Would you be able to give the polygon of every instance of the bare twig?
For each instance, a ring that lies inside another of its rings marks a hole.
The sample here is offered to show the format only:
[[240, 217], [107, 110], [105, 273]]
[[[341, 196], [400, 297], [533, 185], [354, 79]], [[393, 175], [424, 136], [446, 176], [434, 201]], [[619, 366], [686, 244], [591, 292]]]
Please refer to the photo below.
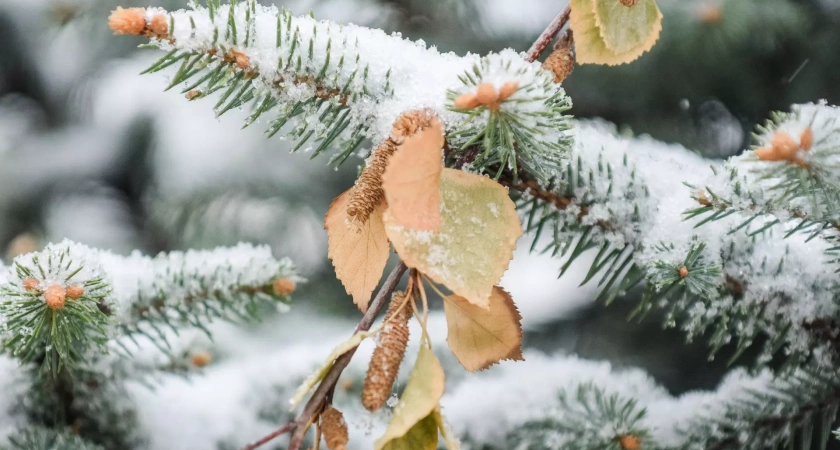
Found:
[[[337, 358], [329, 371], [310, 398], [303, 410], [296, 418], [269, 435], [247, 446], [242, 450], [254, 450], [278, 436], [288, 432], [292, 433], [288, 450], [299, 450], [307, 430], [307, 426], [318, 413], [324, 408], [336, 385], [342, 372], [350, 362], [357, 349], [353, 348]], [[406, 265], [401, 261], [388, 276], [354, 331], [356, 333], [369, 330], [373, 324], [381, 310], [390, 298], [400, 280], [407, 269]]]
[[536, 61], [568, 21], [570, 17], [571, 9], [570, 5], [567, 5], [552, 21], [533, 44], [527, 53], [526, 60], [530, 62]]

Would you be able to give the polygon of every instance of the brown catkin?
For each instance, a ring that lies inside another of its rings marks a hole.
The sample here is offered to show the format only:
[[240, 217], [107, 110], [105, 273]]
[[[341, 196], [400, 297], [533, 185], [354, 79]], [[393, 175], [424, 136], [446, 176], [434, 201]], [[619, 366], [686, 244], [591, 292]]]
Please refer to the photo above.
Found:
[[345, 450], [349, 439], [347, 425], [344, 419], [343, 414], [332, 406], [329, 406], [322, 412], [320, 428], [326, 445], [330, 450]]
[[559, 83], [566, 79], [572, 73], [574, 69], [575, 60], [572, 54], [572, 48], [573, 40], [571, 31], [569, 31], [557, 41], [552, 52], [542, 65], [544, 69], [551, 71], [555, 74], [554, 82]]
[[351, 193], [347, 213], [351, 218], [357, 220], [361, 223], [365, 223], [373, 211], [384, 198], [384, 192], [382, 188], [382, 178], [390, 158], [395, 153], [406, 137], [413, 135], [421, 128], [428, 126], [431, 122], [433, 116], [426, 110], [405, 112], [394, 122], [391, 136], [387, 138], [374, 150]]
[[[379, 343], [372, 356], [362, 392], [362, 402], [367, 411], [374, 412], [381, 408], [389, 397], [405, 353], [409, 337], [409, 331], [408, 322], [412, 314], [412, 307], [406, 300], [406, 295], [402, 291], [394, 294], [390, 305], [385, 317], [386, 324], [379, 336]], [[402, 309], [398, 308], [405, 303]]]

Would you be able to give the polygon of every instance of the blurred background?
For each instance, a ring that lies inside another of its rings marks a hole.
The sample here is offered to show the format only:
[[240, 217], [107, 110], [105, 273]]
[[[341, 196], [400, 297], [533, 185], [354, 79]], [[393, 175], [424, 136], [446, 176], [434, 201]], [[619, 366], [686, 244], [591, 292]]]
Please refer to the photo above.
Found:
[[[218, 368], [209, 367], [205, 376], [236, 380], [227, 370], [242, 366], [242, 353], [255, 357], [287, 338], [324, 340], [315, 359], [320, 360], [339, 337], [347, 334], [360, 315], [336, 278], [327, 256], [322, 218], [331, 200], [353, 184], [361, 159], [334, 170], [323, 157], [311, 161], [307, 153], [289, 154], [290, 142], [263, 136], [265, 122], [240, 130], [246, 112], [235, 111], [216, 119], [210, 100], [188, 102], [174, 91], [162, 92], [171, 71], [143, 77], [138, 74], [161, 54], [136, 47], [143, 39], [110, 35], [106, 17], [117, 5], [183, 8], [187, 0], [43, 0], [0, 0], [0, 245], [4, 261], [65, 238], [124, 254], [136, 249], [150, 254], [173, 249], [206, 248], [246, 241], [271, 245], [276, 255], [293, 258], [309, 282], [298, 289], [292, 313], [272, 320], [271, 325], [247, 331], [221, 330], [224, 339], [202, 344], [213, 350]], [[664, 15], [662, 37], [652, 51], [631, 64], [618, 67], [581, 66], [563, 83], [574, 104], [571, 114], [579, 118], [605, 118], [628, 134], [648, 134], [663, 141], [681, 143], [709, 158], [723, 159], [748, 146], [751, 130], [774, 110], [786, 110], [791, 103], [818, 101], [840, 104], [840, 0], [657, 0]], [[578, 286], [588, 262], [557, 280], [560, 261], [547, 255], [529, 255], [527, 241], [522, 243], [502, 284], [511, 291], [524, 316], [526, 346], [548, 352], [571, 352], [585, 358], [609, 360], [615, 366], [641, 366], [673, 394], [715, 387], [725, 370], [726, 353], [709, 363], [703, 341], [686, 346], [681, 332], [661, 329], [659, 317], [651, 316], [642, 324], [626, 322], [637, 293], [632, 292], [609, 308], [591, 303], [596, 286]], [[557, 0], [292, 0], [273, 2], [300, 14], [382, 28], [456, 53], [497, 51], [509, 47], [524, 51], [566, 2]], [[177, 399], [195, 403], [195, 396], [214, 395], [194, 385], [171, 383], [159, 391], [137, 394], [149, 401], [138, 413], [145, 427], [155, 427], [154, 413]], [[291, 323], [303, 316], [319, 322], [305, 337]], [[268, 405], [258, 417], [269, 425], [279, 420]], [[247, 397], [246, 388], [238, 387], [235, 395]], [[213, 436], [223, 442], [224, 431]]]

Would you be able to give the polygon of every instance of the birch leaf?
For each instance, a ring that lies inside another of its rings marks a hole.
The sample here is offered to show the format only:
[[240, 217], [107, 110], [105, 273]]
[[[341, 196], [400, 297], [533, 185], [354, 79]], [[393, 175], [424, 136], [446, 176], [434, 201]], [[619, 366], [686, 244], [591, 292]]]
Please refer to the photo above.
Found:
[[367, 221], [363, 223], [349, 221], [346, 213], [352, 188], [333, 200], [325, 218], [325, 227], [328, 233], [328, 255], [336, 269], [336, 275], [361, 311], [366, 312], [372, 293], [382, 276], [389, 254], [389, 243], [386, 235], [382, 216], [385, 209], [384, 202], [381, 202], [371, 214]]
[[388, 165], [382, 177], [383, 187], [389, 211], [397, 224], [416, 230], [439, 231], [441, 224], [439, 187], [442, 167], [441, 154], [444, 141], [442, 126], [438, 118], [434, 118], [430, 126], [405, 139], [397, 151], [389, 160]]
[[444, 298], [444, 307], [448, 330], [447, 343], [457, 358], [468, 371], [482, 370], [504, 359], [523, 360], [521, 346], [522, 337], [521, 316], [514, 304], [510, 295], [499, 286], [493, 288], [488, 309], [483, 309], [456, 295]]
[[439, 401], [444, 391], [445, 376], [439, 361], [432, 351], [425, 345], [421, 345], [414, 367], [409, 376], [409, 380], [403, 393], [397, 405], [394, 410], [394, 414], [383, 436], [374, 443], [374, 450], [431, 449], [436, 448], [438, 437], [438, 421], [434, 413], [438, 411]]
[[390, 213], [390, 207], [385, 215], [386, 233], [404, 262], [410, 267], [415, 268], [437, 282], [443, 284], [456, 294], [463, 297], [468, 301], [484, 308], [488, 308], [492, 290], [506, 270], [513, 255], [517, 240], [522, 234], [521, 225], [514, 204], [509, 197], [506, 189], [490, 178], [446, 168], [442, 172], [440, 187], [441, 207], [441, 231], [437, 232], [412, 230], [399, 224]]
[[653, 47], [658, 38], [662, 28], [662, 15], [654, 0], [639, 0], [634, 6], [625, 6], [620, 0], [572, 0], [571, 20], [570, 24], [575, 37], [576, 61], [582, 64], [589, 63], [615, 65], [631, 62]]

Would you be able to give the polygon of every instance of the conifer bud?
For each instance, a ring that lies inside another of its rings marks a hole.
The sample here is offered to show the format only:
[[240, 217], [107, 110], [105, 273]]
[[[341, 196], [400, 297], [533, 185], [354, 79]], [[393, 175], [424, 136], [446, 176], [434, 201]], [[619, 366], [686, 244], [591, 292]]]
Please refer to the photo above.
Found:
[[800, 136], [800, 148], [805, 151], [810, 150], [813, 144], [813, 130], [809, 127], [802, 132]]
[[343, 414], [332, 406], [328, 406], [321, 415], [321, 430], [326, 446], [331, 450], [346, 450], [346, 446], [349, 440], [347, 425], [344, 419]]
[[626, 434], [618, 437], [619, 444], [623, 450], [638, 450], [641, 448], [640, 443], [640, 439], [636, 436], [630, 434]]
[[169, 26], [168, 21], [166, 16], [162, 14], [156, 14], [150, 22], [149, 28], [154, 35], [160, 38], [167, 37], [169, 33]]
[[461, 109], [473, 109], [481, 105], [481, 103], [475, 93], [466, 93], [468, 94], [463, 94], [457, 97], [454, 102], [454, 107]]
[[383, 406], [389, 397], [405, 353], [409, 337], [409, 331], [408, 322], [412, 314], [412, 306], [407, 302], [414, 301], [409, 297], [406, 302], [406, 293], [399, 292], [394, 294], [385, 317], [385, 325], [379, 336], [379, 344], [373, 353], [362, 393], [362, 402], [367, 411], [374, 412]]
[[497, 96], [496, 90], [493, 84], [485, 82], [483, 82], [478, 85], [476, 94], [479, 102], [484, 105], [488, 107], [496, 102], [498, 97]]
[[781, 159], [791, 160], [795, 157], [798, 150], [798, 147], [790, 134], [784, 131], [777, 131], [771, 140], [771, 145], [774, 150]]
[[282, 295], [284, 296], [292, 294], [295, 291], [296, 285], [295, 281], [289, 278], [279, 277], [274, 279], [273, 283], [273, 287], [274, 291], [277, 295]]
[[518, 89], [518, 81], [508, 81], [503, 84], [499, 91], [498, 99], [500, 102], [505, 100], [515, 94]]
[[67, 297], [73, 299], [77, 299], [83, 296], [85, 292], [84, 287], [76, 285], [66, 287], [66, 293]]
[[37, 289], [39, 285], [39, 282], [34, 278], [28, 277], [30, 278], [25, 278], [22, 282], [23, 286], [26, 291], [32, 291]]
[[109, 28], [114, 31], [114, 34], [139, 35], [144, 31], [146, 26], [145, 11], [143, 8], [123, 8], [118, 6], [116, 10], [112, 11], [109, 17]]
[[56, 284], [48, 286], [44, 293], [45, 301], [48, 307], [54, 310], [58, 310], [63, 308], [65, 304], [66, 296], [66, 292], [63, 286]]
[[680, 277], [683, 278], [687, 277], [689, 274], [689, 270], [684, 266], [683, 266], [679, 268], [678, 272]]
[[212, 355], [208, 352], [204, 351], [200, 351], [193, 354], [191, 358], [191, 362], [193, 366], [201, 368], [209, 365], [212, 361]]

